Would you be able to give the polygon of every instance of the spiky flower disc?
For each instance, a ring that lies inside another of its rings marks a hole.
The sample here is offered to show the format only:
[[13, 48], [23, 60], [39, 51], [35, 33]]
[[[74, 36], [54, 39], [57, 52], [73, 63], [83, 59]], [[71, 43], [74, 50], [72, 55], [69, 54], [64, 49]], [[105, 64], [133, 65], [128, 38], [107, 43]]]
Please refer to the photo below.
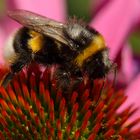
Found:
[[140, 127], [134, 130], [130, 130], [140, 121], [140, 118], [130, 123], [126, 123], [128, 118], [137, 110], [130, 106], [119, 114], [115, 111], [123, 104], [127, 97], [123, 93], [123, 91], [119, 91], [115, 92], [111, 87], [106, 84], [100, 97], [100, 90], [102, 86], [102, 81], [98, 80], [94, 82], [93, 89], [89, 83], [86, 84], [80, 83], [75, 91], [70, 94], [63, 93], [62, 91], [56, 89], [55, 80], [50, 80], [50, 69], [46, 68], [43, 72], [38, 65], [33, 65], [33, 66], [21, 72], [15, 77], [6, 89], [0, 86], [0, 138], [3, 140], [9, 139], [8, 140], [24, 139], [31, 140], [78, 140], [134, 140], [140, 138]]

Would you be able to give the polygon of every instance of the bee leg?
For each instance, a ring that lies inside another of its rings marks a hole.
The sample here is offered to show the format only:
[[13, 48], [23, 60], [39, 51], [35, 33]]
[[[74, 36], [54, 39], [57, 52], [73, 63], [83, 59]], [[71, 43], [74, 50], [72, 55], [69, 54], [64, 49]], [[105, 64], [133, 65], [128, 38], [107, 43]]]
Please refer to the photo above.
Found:
[[94, 106], [97, 106], [100, 100], [101, 95], [105, 85], [106, 79], [106, 77], [104, 77], [103, 82], [100, 89], [98, 97], [96, 100], [96, 102]]
[[9, 82], [13, 79], [14, 75], [14, 73], [10, 72], [6, 74], [3, 79], [1, 86], [4, 86], [2, 87], [6, 88]]
[[[13, 70], [5, 75], [4, 77], [1, 85], [5, 88], [6, 88], [9, 83], [13, 78], [16, 72], [20, 71], [21, 68], [19, 68], [16, 66], [17, 67], [12, 66], [13, 68], [12, 67]], [[16, 70], [16, 68], [17, 68], [17, 69]]]
[[1, 85], [5, 88], [6, 88], [8, 84], [13, 78], [15, 74], [16, 73], [20, 71], [24, 66], [24, 64], [16, 63], [17, 64], [13, 64], [11, 67], [11, 72], [7, 73], [5, 76], [3, 81]]
[[11, 69], [12, 73], [18, 73], [20, 70], [21, 72], [21, 70], [25, 65], [25, 64], [21, 62], [16, 62], [18, 63], [15, 63], [11, 65]]
[[62, 69], [58, 69], [56, 73], [56, 74], [57, 88], [62, 90], [63, 91], [67, 91], [68, 87], [70, 84], [70, 77], [69, 73]]
[[68, 72], [62, 68], [58, 68], [57, 72], [56, 73], [57, 87], [59, 89], [60, 89], [66, 94], [72, 93], [75, 89], [76, 91], [76, 89], [79, 84], [80, 83], [84, 80], [83, 79], [82, 77], [72, 78], [70, 72]]
[[32, 55], [31, 54], [24, 51], [24, 53], [22, 50], [22, 54], [21, 52], [20, 56], [16, 62], [15, 62], [11, 65], [11, 69], [12, 73], [17, 73], [22, 70], [23, 67], [28, 64], [32, 61]]
[[83, 77], [77, 77], [76, 79], [72, 80], [72, 83], [70, 88], [70, 92], [73, 92], [75, 89], [75, 92], [79, 84], [83, 81]]
[[22, 68], [27, 64], [29, 59], [28, 60], [25, 56], [24, 60], [23, 58], [19, 58], [19, 60], [11, 65], [11, 67], [10, 65], [11, 71], [5, 75], [4, 80], [3, 80], [1, 85], [6, 88], [9, 82], [13, 79], [14, 75], [20, 71], [21, 71]]

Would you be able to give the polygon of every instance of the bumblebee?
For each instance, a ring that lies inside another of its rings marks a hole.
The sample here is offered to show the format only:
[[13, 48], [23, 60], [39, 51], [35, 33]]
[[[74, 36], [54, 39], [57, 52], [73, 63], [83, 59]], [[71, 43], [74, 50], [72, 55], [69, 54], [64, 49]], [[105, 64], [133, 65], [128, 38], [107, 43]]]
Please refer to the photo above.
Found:
[[[110, 60], [108, 56], [108, 50], [105, 43], [103, 36], [98, 32], [94, 29], [86, 25], [82, 25], [77, 22], [62, 23], [34, 13], [28, 11], [22, 10], [15, 10], [8, 13], [9, 17], [15, 20], [24, 26], [15, 33], [14, 38], [11, 42], [11, 49], [7, 49], [5, 54], [5, 58], [10, 62], [10, 72], [6, 76], [3, 81], [2, 86], [6, 87], [9, 82], [13, 77], [17, 73], [21, 71], [23, 67], [29, 64], [34, 61], [40, 64], [47, 65], [45, 66], [54, 65], [54, 64], [59, 66], [55, 74], [56, 79], [60, 82], [58, 86], [67, 89], [70, 82], [70, 78], [73, 77], [77, 80], [82, 79], [85, 75], [93, 80], [99, 78], [104, 78], [113, 67], [114, 64]], [[7, 50], [11, 50], [10, 52]]]

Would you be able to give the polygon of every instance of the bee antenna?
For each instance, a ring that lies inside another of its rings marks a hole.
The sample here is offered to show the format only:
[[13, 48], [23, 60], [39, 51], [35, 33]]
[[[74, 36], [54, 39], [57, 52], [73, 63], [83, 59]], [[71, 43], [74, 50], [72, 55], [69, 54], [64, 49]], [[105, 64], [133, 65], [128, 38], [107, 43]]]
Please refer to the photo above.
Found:
[[2, 85], [5, 89], [6, 88], [8, 84], [13, 78], [13, 77], [15, 74], [11, 72], [10, 72], [6, 74], [3, 79], [2, 82], [1, 87]]
[[102, 86], [101, 86], [98, 98], [95, 105], [93, 106], [97, 106], [100, 100], [101, 95], [104, 88], [105, 87], [106, 77], [104, 77], [103, 80]]
[[75, 16], [68, 18], [68, 20], [67, 24], [71, 24], [69, 23], [74, 24], [76, 23], [84, 27], [88, 26], [87, 25], [86, 21], [85, 23], [84, 20], [81, 18], [79, 19]]

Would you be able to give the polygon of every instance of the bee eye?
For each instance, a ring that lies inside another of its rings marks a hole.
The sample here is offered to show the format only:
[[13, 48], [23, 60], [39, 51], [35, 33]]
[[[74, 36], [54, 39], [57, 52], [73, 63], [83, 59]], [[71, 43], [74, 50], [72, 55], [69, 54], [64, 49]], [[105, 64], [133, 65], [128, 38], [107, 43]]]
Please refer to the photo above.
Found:
[[73, 51], [77, 51], [80, 47], [81, 46], [77, 43], [74, 42], [76, 41], [71, 40], [67, 41], [69, 42], [69, 44]]
[[86, 43], [87, 43], [85, 38], [82, 38], [80, 41], [80, 42], [82, 45], [86, 45]]
[[77, 50], [80, 46], [77, 44], [75, 44], [75, 48], [76, 46]]

